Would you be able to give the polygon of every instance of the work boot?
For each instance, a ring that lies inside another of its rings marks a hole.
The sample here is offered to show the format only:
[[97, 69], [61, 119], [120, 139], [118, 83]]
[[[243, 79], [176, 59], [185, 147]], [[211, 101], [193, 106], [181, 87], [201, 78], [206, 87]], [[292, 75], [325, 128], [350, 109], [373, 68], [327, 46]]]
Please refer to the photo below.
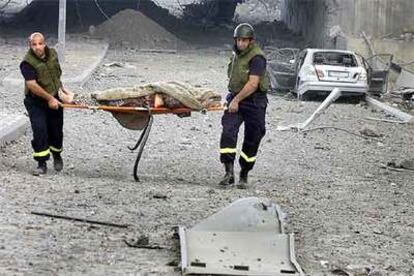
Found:
[[62, 171], [63, 167], [63, 161], [61, 156], [60, 153], [53, 153], [54, 167], [54, 169], [58, 172]]
[[239, 184], [238, 182], [237, 188], [242, 189], [247, 189], [248, 187], [248, 171], [242, 170], [240, 172]]
[[225, 169], [225, 175], [221, 181], [220, 181], [219, 185], [224, 186], [228, 186], [234, 184], [234, 164], [232, 163], [224, 163]]
[[37, 168], [34, 169], [32, 173], [34, 176], [38, 176], [45, 175], [47, 172], [47, 165], [46, 161], [39, 161], [38, 164]]

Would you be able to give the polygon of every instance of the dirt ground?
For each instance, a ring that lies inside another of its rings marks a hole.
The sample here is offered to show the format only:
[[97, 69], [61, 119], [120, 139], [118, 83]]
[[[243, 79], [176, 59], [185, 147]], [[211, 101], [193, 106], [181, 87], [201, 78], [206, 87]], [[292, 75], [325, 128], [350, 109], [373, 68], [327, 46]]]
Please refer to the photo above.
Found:
[[[224, 172], [218, 159], [218, 145], [221, 128], [220, 113], [197, 114], [181, 119], [175, 116], [157, 116], [140, 167], [141, 183], [135, 183], [132, 177], [132, 169], [136, 154], [126, 148], [135, 143], [140, 133], [122, 128], [109, 113], [67, 110], [65, 114], [64, 171], [56, 174], [51, 166], [47, 177], [34, 177], [30, 173], [34, 163], [31, 158], [30, 133], [0, 151], [0, 275], [180, 275], [175, 265], [179, 260], [179, 248], [172, 236], [174, 226], [181, 225], [190, 227], [241, 197], [256, 196], [270, 199], [281, 206], [286, 214], [287, 232], [295, 232], [297, 258], [307, 275], [341, 275], [341, 268], [357, 275], [414, 275], [414, 207], [413, 171], [386, 169], [387, 162], [414, 157], [414, 126], [371, 121], [366, 117], [386, 118], [384, 114], [376, 112], [364, 104], [336, 103], [311, 126], [338, 126], [357, 134], [366, 126], [373, 128], [380, 137], [362, 137], [335, 129], [316, 130], [305, 133], [275, 131], [277, 126], [303, 121], [318, 107], [319, 102], [299, 102], [287, 95], [270, 95], [267, 116], [267, 132], [258, 155], [258, 162], [250, 177], [252, 186], [250, 190], [221, 189], [216, 185]], [[96, 90], [163, 80], [177, 80], [210, 87], [225, 94], [226, 88], [225, 72], [229, 51], [219, 48], [180, 52], [176, 54], [144, 53], [130, 49], [111, 49], [103, 63], [119, 62], [123, 67], [101, 67], [83, 87], [71, 87], [84, 97]], [[33, 210], [131, 225], [128, 229], [100, 226], [54, 219], [32, 215]], [[3, 106], [23, 111], [21, 92], [0, 86], [0, 96]], [[160, 250], [132, 249], [124, 243], [124, 239], [137, 238], [142, 234], [148, 235], [151, 241], [167, 248]]]

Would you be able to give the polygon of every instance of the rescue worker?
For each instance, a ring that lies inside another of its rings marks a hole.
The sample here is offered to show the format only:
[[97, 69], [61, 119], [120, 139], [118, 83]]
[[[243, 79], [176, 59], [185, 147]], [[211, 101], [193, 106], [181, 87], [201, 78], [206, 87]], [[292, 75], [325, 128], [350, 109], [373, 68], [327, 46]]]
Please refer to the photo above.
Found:
[[54, 169], [60, 172], [63, 168], [63, 161], [61, 156], [63, 140], [63, 110], [58, 95], [59, 90], [63, 91], [63, 95], [70, 92], [64, 89], [61, 82], [61, 69], [56, 51], [46, 45], [44, 35], [38, 32], [30, 35], [28, 39], [29, 49], [20, 65], [20, 69], [25, 81], [25, 93], [24, 104], [28, 112], [33, 133], [32, 147], [34, 152], [33, 157], [38, 162], [37, 167], [33, 170], [33, 175], [43, 175], [47, 173], [47, 161], [52, 153], [54, 163]]
[[234, 31], [234, 51], [228, 69], [229, 82], [228, 87], [229, 93], [226, 98], [228, 105], [226, 110], [222, 118], [222, 131], [220, 143], [220, 161], [224, 164], [225, 170], [225, 175], [219, 184], [225, 186], [231, 185], [235, 182], [234, 171], [234, 162], [237, 151], [237, 141], [239, 129], [242, 123], [244, 123], [244, 140], [240, 154], [239, 163], [241, 168], [239, 182], [237, 187], [243, 189], [247, 188], [248, 182], [248, 174], [253, 168], [256, 161], [256, 157], [261, 140], [265, 134], [265, 115], [268, 101], [267, 98], [267, 92], [270, 87], [270, 82], [266, 67], [266, 60], [265, 55], [255, 41], [254, 30], [250, 24], [244, 23], [237, 26]]

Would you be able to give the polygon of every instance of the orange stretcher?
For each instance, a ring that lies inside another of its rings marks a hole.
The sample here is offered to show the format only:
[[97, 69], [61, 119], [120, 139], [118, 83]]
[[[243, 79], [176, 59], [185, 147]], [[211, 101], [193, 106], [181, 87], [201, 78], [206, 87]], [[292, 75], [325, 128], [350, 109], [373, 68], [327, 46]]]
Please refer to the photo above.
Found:
[[[64, 108], [86, 109], [95, 110], [101, 110], [110, 112], [121, 113], [149, 113], [154, 115], [163, 114], [177, 114], [193, 112], [199, 111], [195, 110], [189, 108], [183, 107], [173, 109], [161, 107], [152, 107], [148, 108], [144, 107], [137, 107], [115, 106], [100, 105], [96, 106], [85, 105], [73, 104], [60, 104]], [[221, 111], [225, 110], [225, 106], [214, 106], [202, 110], [199, 112], [216, 111]]]
[[193, 112], [200, 112], [204, 113], [212, 111], [223, 111], [227, 109], [225, 106], [214, 106], [201, 110], [196, 110], [185, 107], [175, 108], [173, 109], [161, 107], [144, 107], [114, 106], [100, 105], [94, 106], [90, 105], [68, 104], [61, 104], [62, 108], [77, 109], [100, 110], [111, 112], [113, 116], [114, 116], [123, 127], [133, 130], [142, 130], [140, 137], [134, 147], [127, 147], [132, 151], [138, 150], [137, 158], [136, 158], [133, 170], [134, 179], [139, 183], [139, 178], [137, 172], [139, 163], [145, 146], [149, 136], [153, 121], [153, 115], [170, 114], [174, 114], [180, 116], [189, 116]]

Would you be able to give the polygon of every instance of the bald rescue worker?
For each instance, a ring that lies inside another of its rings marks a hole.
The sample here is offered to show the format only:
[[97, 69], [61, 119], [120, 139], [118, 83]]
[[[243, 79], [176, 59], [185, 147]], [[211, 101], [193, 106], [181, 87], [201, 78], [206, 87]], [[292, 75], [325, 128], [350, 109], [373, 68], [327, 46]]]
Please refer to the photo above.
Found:
[[225, 175], [219, 184], [223, 186], [227, 186], [231, 185], [235, 182], [234, 171], [234, 163], [237, 150], [237, 140], [240, 126], [244, 122], [244, 140], [240, 154], [239, 163], [241, 168], [239, 182], [237, 187], [243, 189], [247, 188], [248, 182], [248, 174], [253, 168], [256, 161], [256, 157], [260, 143], [265, 134], [265, 117], [268, 100], [267, 93], [270, 87], [270, 82], [266, 67], [266, 60], [265, 55], [255, 41], [254, 30], [250, 24], [244, 23], [237, 26], [234, 31], [234, 47], [233, 54], [228, 69], [228, 74], [229, 82], [228, 87], [229, 93], [227, 97], [228, 109], [224, 113], [222, 120], [222, 131], [220, 143], [220, 161], [224, 164], [225, 170]]
[[62, 72], [56, 51], [46, 45], [44, 34], [37, 32], [30, 35], [28, 39], [29, 50], [20, 65], [20, 69], [25, 81], [25, 95], [24, 104], [28, 112], [33, 133], [32, 146], [34, 159], [38, 162], [37, 167], [33, 170], [33, 175], [43, 175], [47, 173], [47, 165], [46, 161], [50, 158], [51, 153], [54, 161], [54, 169], [60, 172], [63, 168], [63, 161], [61, 155], [63, 143], [63, 111], [58, 95], [59, 89], [65, 93], [70, 93], [63, 88], [61, 81]]

